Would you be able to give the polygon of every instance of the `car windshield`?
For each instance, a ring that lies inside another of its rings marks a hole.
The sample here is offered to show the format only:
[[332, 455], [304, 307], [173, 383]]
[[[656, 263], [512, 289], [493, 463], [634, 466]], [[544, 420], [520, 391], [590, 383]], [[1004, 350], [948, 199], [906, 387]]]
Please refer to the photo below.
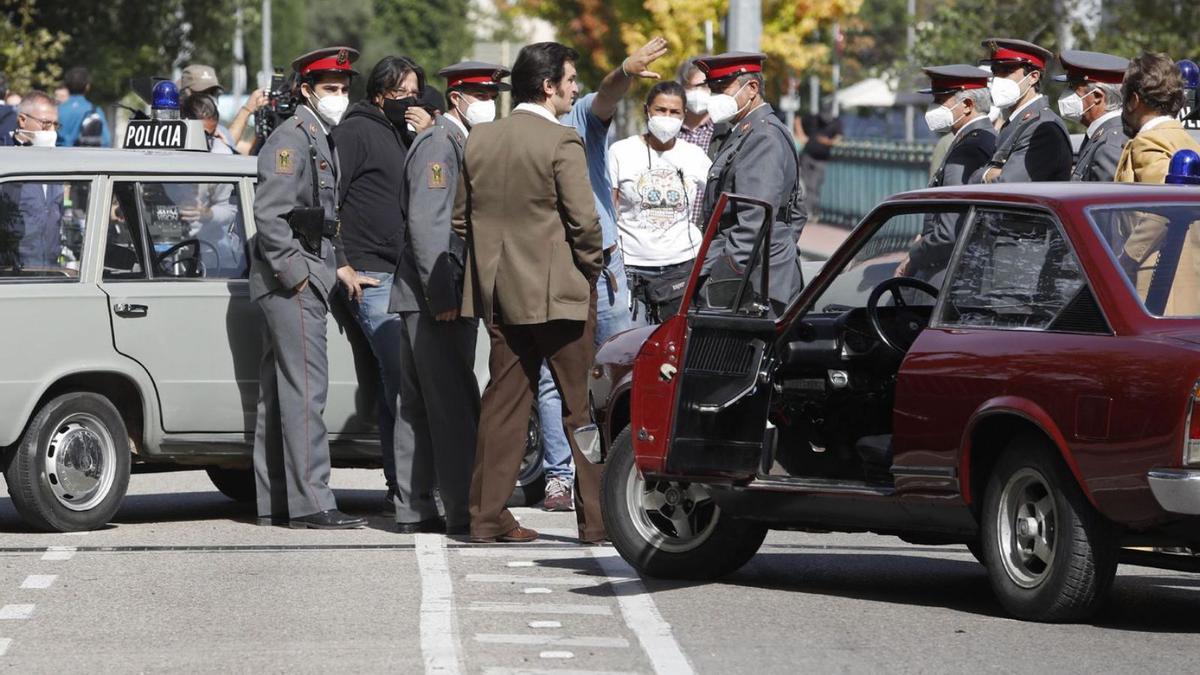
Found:
[[1088, 214], [1101, 239], [1108, 245], [1131, 287], [1148, 312], [1156, 317], [1200, 317], [1200, 204], [1147, 205], [1146, 204], [1091, 208]]

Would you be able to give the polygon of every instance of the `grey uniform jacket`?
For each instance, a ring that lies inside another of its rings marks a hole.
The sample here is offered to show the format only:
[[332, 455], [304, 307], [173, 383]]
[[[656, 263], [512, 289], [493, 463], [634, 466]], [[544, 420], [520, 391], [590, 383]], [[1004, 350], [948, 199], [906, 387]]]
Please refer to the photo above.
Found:
[[[929, 187], [956, 186], [965, 185], [972, 174], [987, 163], [995, 152], [996, 134], [989, 119], [984, 116], [967, 124], [952, 143], [945, 156], [941, 165], [929, 183]], [[921, 237], [909, 251], [909, 262], [910, 274], [927, 269], [939, 271], [945, 267], [954, 248], [965, 214], [955, 213], [942, 213], [925, 215]]]
[[1000, 130], [996, 143], [996, 150], [990, 163], [976, 171], [971, 178], [970, 183], [983, 183], [983, 173], [990, 167], [1001, 167], [1002, 171], [995, 182], [1003, 183], [1039, 181], [1066, 181], [1070, 179], [1073, 153], [1066, 125], [1051, 108], [1044, 94], [1032, 102]]
[[338, 199], [336, 174], [338, 170], [336, 154], [329, 145], [326, 129], [308, 105], [301, 105], [294, 116], [282, 123], [264, 143], [258, 156], [258, 181], [255, 191], [254, 213], [257, 231], [251, 246], [250, 294], [253, 300], [277, 290], [294, 288], [307, 277], [326, 303], [335, 284], [337, 267], [345, 264], [339, 241], [323, 238], [320, 256], [307, 252], [293, 235], [286, 216], [295, 208], [313, 207], [313, 185], [311, 175], [310, 143], [315, 149], [319, 197], [327, 219], [336, 220]]
[[[720, 195], [726, 191], [760, 199], [774, 206], [774, 219], [770, 240], [769, 299], [786, 304], [799, 292], [802, 283], [797, 254], [797, 237], [806, 220], [803, 182], [799, 180], [799, 161], [791, 134], [773, 113], [771, 106], [763, 105], [736, 124], [716, 156], [707, 180], [704, 199], [705, 223], [710, 219]], [[713, 279], [741, 276], [745, 270], [764, 219], [763, 209], [755, 204], [729, 205], [721, 217], [706, 256], [703, 269]]]
[[1094, 136], [1086, 136], [1080, 149], [1071, 178], [1074, 182], [1112, 182], [1125, 144], [1129, 139], [1124, 132], [1120, 114], [1102, 123]]
[[466, 243], [452, 230], [452, 221], [466, 138], [462, 128], [444, 116], [439, 116], [435, 125], [418, 134], [408, 151], [401, 194], [401, 202], [407, 224], [407, 243], [394, 275], [389, 307], [390, 312], [425, 311], [436, 314], [460, 308]]

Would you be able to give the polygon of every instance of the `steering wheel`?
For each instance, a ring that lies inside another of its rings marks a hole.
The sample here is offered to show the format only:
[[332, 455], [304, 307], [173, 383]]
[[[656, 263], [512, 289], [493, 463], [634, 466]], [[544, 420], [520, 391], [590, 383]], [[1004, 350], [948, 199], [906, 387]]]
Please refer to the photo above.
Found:
[[907, 307], [908, 305], [900, 291], [905, 286], [925, 293], [936, 299], [939, 293], [936, 287], [924, 281], [909, 277], [893, 277], [882, 282], [873, 289], [868, 299], [866, 310], [871, 327], [882, 344], [901, 354], [905, 354], [915, 340], [920, 331], [921, 326], [916, 317], [906, 317], [910, 324], [911, 334], [899, 338], [888, 335], [880, 318], [878, 305], [883, 293], [888, 292], [892, 293], [894, 307]]
[[206, 268], [201, 255], [201, 248], [210, 248], [216, 259], [218, 269], [221, 263], [219, 250], [212, 243], [196, 238], [182, 240], [156, 256], [156, 268], [165, 273], [172, 274], [167, 264], [168, 259], [187, 248], [192, 249], [192, 257], [175, 261], [170, 265], [182, 265], [186, 277], [193, 277], [203, 276]]

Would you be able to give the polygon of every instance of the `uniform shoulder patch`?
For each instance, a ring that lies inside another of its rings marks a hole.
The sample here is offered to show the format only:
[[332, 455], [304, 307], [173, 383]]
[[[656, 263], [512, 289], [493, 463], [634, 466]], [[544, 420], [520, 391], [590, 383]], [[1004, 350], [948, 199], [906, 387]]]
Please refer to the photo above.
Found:
[[275, 161], [275, 174], [293, 175], [295, 170], [295, 156], [291, 149], [284, 148], [277, 151]]
[[447, 186], [445, 171], [445, 165], [440, 162], [429, 162], [427, 169], [427, 188], [432, 189], [445, 189]]

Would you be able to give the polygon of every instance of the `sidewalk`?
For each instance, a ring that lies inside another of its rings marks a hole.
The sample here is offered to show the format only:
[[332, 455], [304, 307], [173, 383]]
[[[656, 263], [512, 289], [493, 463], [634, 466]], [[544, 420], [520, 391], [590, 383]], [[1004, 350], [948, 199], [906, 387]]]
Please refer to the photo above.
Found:
[[798, 247], [803, 258], [807, 260], [824, 260], [829, 258], [849, 234], [850, 230], [837, 226], [825, 225], [818, 223], [807, 223], [798, 241]]

